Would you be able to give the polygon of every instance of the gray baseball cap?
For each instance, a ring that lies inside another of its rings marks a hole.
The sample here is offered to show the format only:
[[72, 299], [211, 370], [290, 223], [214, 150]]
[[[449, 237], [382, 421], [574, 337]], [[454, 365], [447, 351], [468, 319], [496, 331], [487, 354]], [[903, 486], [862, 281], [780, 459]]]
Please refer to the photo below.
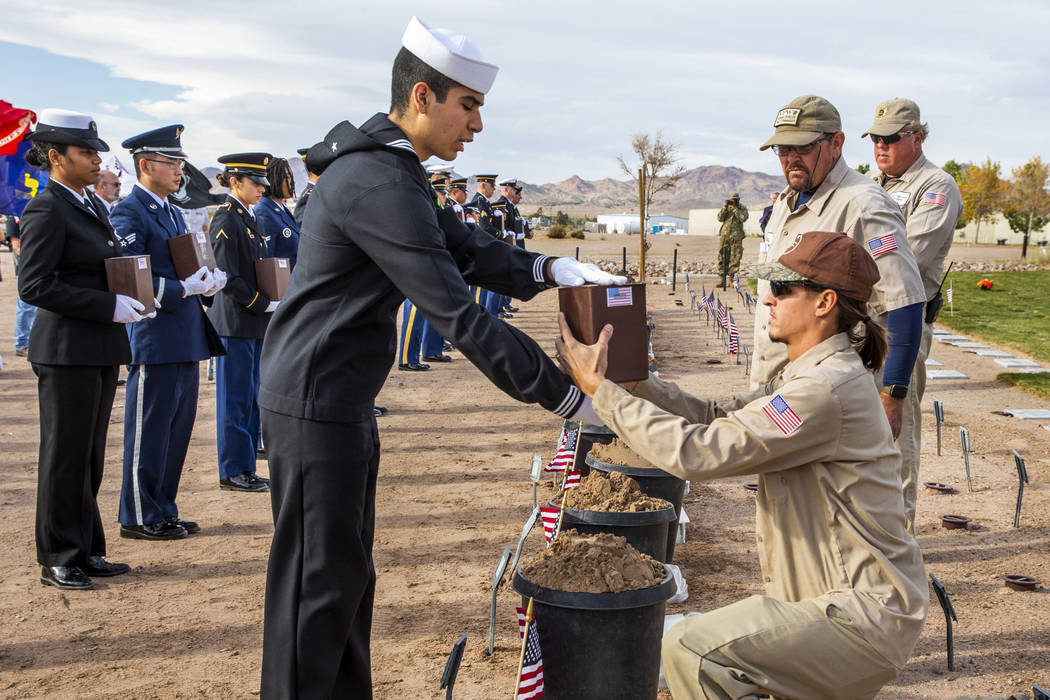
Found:
[[815, 95], [805, 95], [796, 98], [778, 112], [774, 124], [775, 134], [761, 146], [759, 150], [765, 150], [774, 145], [802, 146], [810, 143], [826, 133], [836, 133], [841, 131], [841, 120], [838, 110], [826, 99]]
[[878, 136], [890, 136], [911, 125], [920, 123], [920, 110], [916, 103], [908, 99], [902, 98], [894, 98], [879, 105], [876, 111], [873, 125], [861, 135], [861, 139], [871, 134]]

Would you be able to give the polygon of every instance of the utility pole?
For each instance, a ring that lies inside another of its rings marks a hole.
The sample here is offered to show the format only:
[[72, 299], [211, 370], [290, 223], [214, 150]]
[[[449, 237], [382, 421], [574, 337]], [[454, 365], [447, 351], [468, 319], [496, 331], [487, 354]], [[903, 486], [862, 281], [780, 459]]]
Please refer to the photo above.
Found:
[[645, 175], [644, 168], [639, 168], [638, 173], [639, 203], [640, 224], [639, 231], [640, 248], [638, 281], [645, 283], [646, 251], [645, 238], [646, 234], [645, 229], [646, 210], [645, 191]]

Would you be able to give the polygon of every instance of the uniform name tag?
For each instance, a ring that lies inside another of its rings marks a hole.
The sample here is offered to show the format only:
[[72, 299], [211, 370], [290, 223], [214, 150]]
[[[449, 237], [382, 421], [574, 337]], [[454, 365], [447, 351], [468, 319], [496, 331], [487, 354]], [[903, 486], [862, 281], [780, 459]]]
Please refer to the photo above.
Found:
[[910, 197], [910, 192], [894, 192], [890, 194], [890, 195], [898, 205], [902, 207], [906, 204]]
[[607, 290], [607, 307], [631, 306], [633, 302], [632, 288], [628, 287], [609, 287]]
[[137, 260], [137, 265], [138, 269], [146, 269], [147, 265], [147, 261], [145, 257], [139, 257]]
[[797, 125], [798, 118], [800, 114], [800, 109], [794, 108], [788, 108], [780, 110], [774, 123], [774, 128], [778, 127], [781, 125]]

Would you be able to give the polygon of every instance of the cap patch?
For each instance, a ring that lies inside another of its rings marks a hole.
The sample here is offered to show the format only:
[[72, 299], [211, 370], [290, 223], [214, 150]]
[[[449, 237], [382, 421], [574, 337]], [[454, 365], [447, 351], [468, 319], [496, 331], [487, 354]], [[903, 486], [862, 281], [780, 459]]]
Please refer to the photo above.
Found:
[[881, 105], [877, 110], [876, 119], [884, 118], [887, 114], [888, 110], [886, 105]]
[[774, 123], [774, 128], [784, 125], [796, 126], [801, 112], [801, 110], [796, 108], [786, 108], [781, 110], [780, 110]]

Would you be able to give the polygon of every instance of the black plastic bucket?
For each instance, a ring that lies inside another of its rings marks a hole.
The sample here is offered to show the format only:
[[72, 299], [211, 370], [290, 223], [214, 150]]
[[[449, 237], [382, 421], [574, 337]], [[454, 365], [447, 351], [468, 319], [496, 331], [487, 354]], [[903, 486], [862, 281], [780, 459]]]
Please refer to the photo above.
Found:
[[[608, 533], [624, 537], [631, 546], [661, 562], [665, 561], [668, 528], [675, 517], [674, 509], [669, 506], [658, 510], [639, 512], [611, 512], [582, 510], [566, 507], [561, 519], [561, 528], [573, 529], [585, 534]], [[558, 506], [560, 501], [556, 502], [552, 499], [547, 505]]]
[[545, 700], [655, 700], [658, 690], [661, 642], [666, 602], [676, 591], [676, 584], [669, 572], [660, 584], [646, 589], [613, 593], [577, 593], [548, 589], [537, 585], [522, 576], [519, 569], [512, 579], [512, 588], [522, 595], [525, 609], [531, 596], [542, 651]]
[[[578, 467], [584, 477], [590, 472], [585, 460], [593, 444], [602, 444], [606, 445], [611, 443], [613, 439], [617, 437], [615, 433], [606, 427], [589, 424], [583, 424], [580, 436], [577, 454], [580, 462]], [[574, 427], [570, 423], [569, 428]]]
[[668, 501], [675, 508], [675, 519], [669, 528], [665, 550], [666, 556], [662, 561], [671, 563], [677, 538], [678, 525], [684, 493], [685, 481], [671, 474], [655, 468], [616, 465], [588, 456], [585, 460], [589, 468], [606, 473], [614, 471], [622, 473], [634, 479], [639, 485], [640, 490], [647, 495]]

